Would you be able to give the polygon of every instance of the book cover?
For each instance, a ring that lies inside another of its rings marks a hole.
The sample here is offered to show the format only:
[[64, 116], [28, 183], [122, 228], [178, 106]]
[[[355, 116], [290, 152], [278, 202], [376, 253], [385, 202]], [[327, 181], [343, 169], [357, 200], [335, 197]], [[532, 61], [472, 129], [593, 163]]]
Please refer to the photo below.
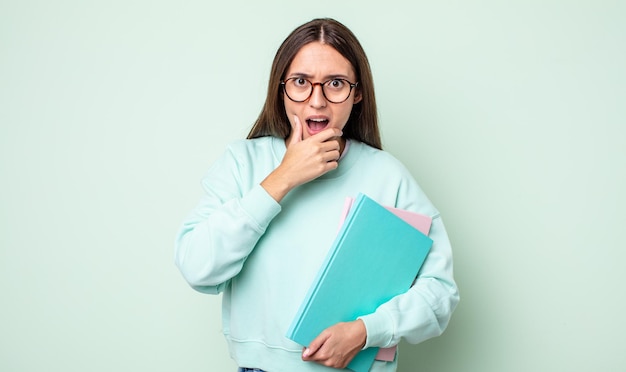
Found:
[[[432, 218], [429, 216], [410, 211], [405, 210], [388, 206], [384, 206], [389, 210], [420, 231], [426, 235], [429, 235], [430, 228], [432, 223]], [[386, 361], [393, 361], [396, 355], [397, 345], [389, 348], [380, 348], [375, 356], [375, 360]], [[345, 220], [354, 201], [353, 197], [347, 197], [344, 203], [344, 207], [341, 214], [339, 227], [341, 226]]]
[[[287, 333], [287, 337], [304, 346], [308, 345], [321, 331], [339, 322], [352, 321], [363, 315], [374, 312], [378, 306], [399, 294], [406, 292], [410, 287], [426, 257], [432, 245], [432, 240], [427, 236], [364, 194], [359, 194], [350, 209], [328, 254]], [[361, 351], [347, 367], [357, 372], [365, 372], [369, 370], [377, 352], [376, 347]]]

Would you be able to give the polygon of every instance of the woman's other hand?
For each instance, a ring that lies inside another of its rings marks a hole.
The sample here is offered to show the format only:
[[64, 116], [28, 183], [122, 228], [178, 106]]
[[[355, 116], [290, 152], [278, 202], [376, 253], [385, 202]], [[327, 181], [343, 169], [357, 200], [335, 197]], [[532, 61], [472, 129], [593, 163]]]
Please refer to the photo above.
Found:
[[366, 342], [367, 333], [364, 323], [360, 320], [339, 323], [328, 328], [315, 338], [308, 347], [303, 350], [302, 360], [316, 362], [325, 366], [342, 369], [346, 367], [350, 362], [362, 349]]

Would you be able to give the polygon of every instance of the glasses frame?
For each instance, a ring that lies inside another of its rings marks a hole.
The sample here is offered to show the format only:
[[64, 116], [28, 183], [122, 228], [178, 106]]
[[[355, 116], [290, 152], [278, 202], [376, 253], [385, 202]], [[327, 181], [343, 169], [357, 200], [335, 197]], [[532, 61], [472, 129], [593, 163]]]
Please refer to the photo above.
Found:
[[[352, 91], [360, 82], [353, 83], [346, 79], [341, 78], [337, 79], [335, 78], [327, 80], [323, 82], [316, 82], [314, 83], [308, 79], [301, 77], [294, 77], [279, 81], [281, 85], [285, 94], [291, 101], [299, 103], [305, 102], [310, 99], [314, 91], [315, 86], [319, 85], [322, 91], [324, 97], [329, 103], [339, 104], [347, 101], [350, 96]], [[325, 84], [337, 80], [345, 82], [349, 84], [350, 90], [348, 94], [344, 100], [340, 101], [333, 101], [329, 99], [326, 95], [324, 88]], [[306, 81], [311, 85], [310, 92], [307, 98], [303, 100], [296, 100], [289, 96], [286, 89], [286, 83], [291, 80], [295, 80], [296, 79], [302, 79]]]

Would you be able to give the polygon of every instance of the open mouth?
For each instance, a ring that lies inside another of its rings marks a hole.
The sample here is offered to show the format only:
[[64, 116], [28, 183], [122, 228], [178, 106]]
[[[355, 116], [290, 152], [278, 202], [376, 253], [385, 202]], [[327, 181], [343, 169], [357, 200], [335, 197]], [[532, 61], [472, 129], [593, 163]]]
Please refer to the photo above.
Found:
[[321, 131], [327, 127], [329, 123], [329, 120], [324, 118], [311, 118], [306, 120], [308, 127], [311, 132], [316, 133]]

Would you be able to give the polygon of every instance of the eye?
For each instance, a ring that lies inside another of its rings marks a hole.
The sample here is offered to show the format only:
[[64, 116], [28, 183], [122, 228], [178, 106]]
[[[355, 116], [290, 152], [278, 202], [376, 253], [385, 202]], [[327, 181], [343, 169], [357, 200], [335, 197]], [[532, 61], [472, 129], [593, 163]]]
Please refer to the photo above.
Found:
[[326, 84], [329, 88], [336, 89], [338, 90], [343, 88], [345, 86], [345, 82], [343, 80], [339, 79], [335, 79], [328, 81], [328, 83]]
[[302, 78], [294, 78], [292, 81], [295, 86], [298, 87], [304, 87], [308, 85], [308, 81], [306, 79]]

